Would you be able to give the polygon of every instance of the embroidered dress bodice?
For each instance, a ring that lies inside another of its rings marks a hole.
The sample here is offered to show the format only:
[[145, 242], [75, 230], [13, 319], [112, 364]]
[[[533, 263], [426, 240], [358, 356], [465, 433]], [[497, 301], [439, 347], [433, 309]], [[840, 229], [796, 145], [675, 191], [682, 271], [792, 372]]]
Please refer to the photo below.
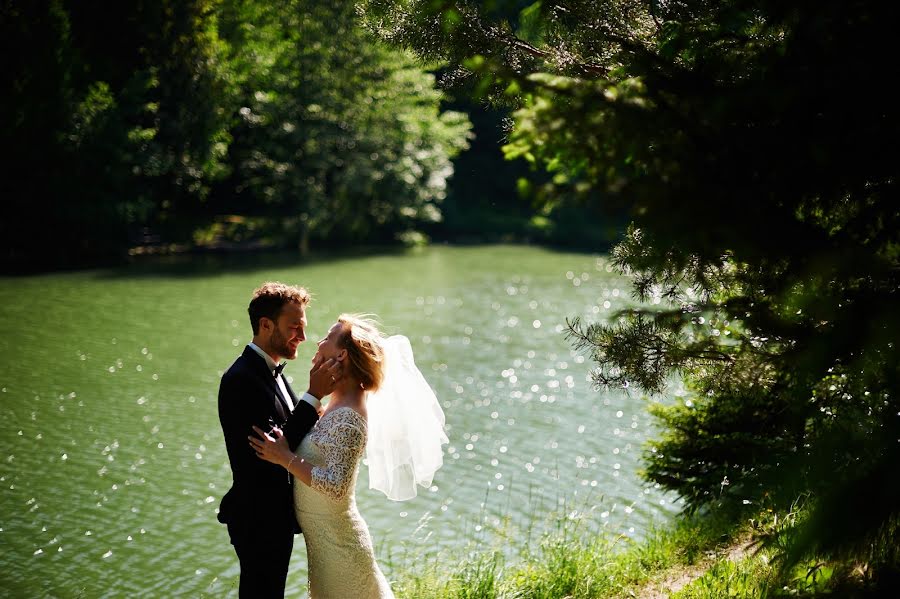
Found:
[[298, 455], [312, 465], [312, 481], [309, 487], [296, 478], [294, 484], [295, 508], [307, 548], [310, 599], [393, 599], [393, 594], [375, 559], [373, 546], [367, 525], [358, 511], [355, 496], [355, 488], [359, 463], [366, 446], [367, 428], [365, 419], [351, 407], [338, 407], [326, 413], [300, 444]]

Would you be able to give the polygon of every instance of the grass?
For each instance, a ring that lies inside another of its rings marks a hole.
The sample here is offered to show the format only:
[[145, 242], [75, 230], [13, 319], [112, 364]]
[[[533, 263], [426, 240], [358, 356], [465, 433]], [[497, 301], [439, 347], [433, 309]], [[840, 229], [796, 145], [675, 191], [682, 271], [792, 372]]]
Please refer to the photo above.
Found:
[[503, 545], [512, 542], [502, 534], [495, 545], [482, 543], [470, 548], [464, 556], [440, 555], [418, 562], [409, 570], [398, 568], [401, 577], [391, 583], [399, 599], [716, 599], [729, 598], [752, 599], [797, 597], [806, 599], [896, 597], [872, 586], [862, 577], [846, 576], [855, 569], [848, 564], [807, 561], [785, 574], [777, 571], [777, 554], [770, 550], [751, 546], [750, 539], [759, 533], [759, 520], [751, 521], [737, 527], [727, 521], [701, 517], [682, 517], [670, 527], [652, 530], [644, 540], [637, 542], [625, 537], [578, 536], [578, 523], [561, 516], [557, 528], [521, 550], [515, 560], [504, 556]]
[[466, 551], [464, 558], [438, 555], [425, 562], [419, 561], [413, 569], [404, 571], [392, 584], [397, 598], [436, 599], [536, 599], [632, 597], [661, 574], [673, 568], [691, 567], [706, 557], [707, 550], [719, 543], [725, 533], [724, 525], [685, 519], [673, 528], [654, 530], [644, 541], [636, 542], [624, 536], [611, 537], [595, 536], [586, 540], [578, 536], [578, 522], [560, 516], [557, 527], [530, 546], [522, 548], [517, 559], [506, 558], [501, 545], [510, 541], [502, 535], [496, 546], [482, 544]]

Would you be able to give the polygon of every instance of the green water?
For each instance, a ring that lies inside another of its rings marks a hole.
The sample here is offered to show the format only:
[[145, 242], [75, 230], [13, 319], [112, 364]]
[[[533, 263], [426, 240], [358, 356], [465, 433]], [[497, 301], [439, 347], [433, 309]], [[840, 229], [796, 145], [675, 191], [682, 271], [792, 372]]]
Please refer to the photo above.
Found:
[[[341, 311], [376, 313], [388, 332], [410, 337], [418, 364], [444, 406], [450, 442], [433, 487], [409, 502], [395, 503], [369, 489], [365, 465], [361, 466], [357, 497], [388, 578], [429, 556], [458, 562], [473, 548], [500, 542], [513, 555], [565, 513], [583, 534], [623, 535], [639, 539], [651, 524], [666, 521], [679, 506], [638, 478], [642, 442], [654, 432], [642, 397], [593, 391], [587, 379], [591, 364], [571, 349], [563, 334], [565, 318], [581, 315], [598, 321], [631, 301], [628, 282], [609, 271], [605, 256], [556, 252], [522, 245], [459, 248], [437, 247], [403, 253], [336, 257], [300, 263], [277, 256], [190, 260], [127, 269], [0, 279], [0, 418], [0, 588], [11, 597], [236, 597], [238, 566], [224, 527], [214, 519], [219, 500], [231, 482], [216, 410], [218, 379], [251, 338], [246, 308], [252, 290], [263, 280], [278, 280], [307, 286], [315, 297], [308, 311], [310, 341], [320, 338]], [[298, 536], [288, 582], [290, 596], [304, 596], [306, 550]], [[315, 343], [308, 341], [285, 371], [302, 392]]]

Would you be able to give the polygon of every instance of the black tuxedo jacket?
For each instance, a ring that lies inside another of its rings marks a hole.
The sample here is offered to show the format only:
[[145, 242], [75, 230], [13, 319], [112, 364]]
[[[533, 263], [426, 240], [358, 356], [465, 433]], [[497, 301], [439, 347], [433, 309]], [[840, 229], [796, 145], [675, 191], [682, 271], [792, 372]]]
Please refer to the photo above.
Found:
[[298, 401], [285, 379], [285, 384], [295, 407], [290, 414], [279, 398], [276, 381], [264, 358], [248, 346], [221, 378], [218, 397], [218, 412], [232, 472], [233, 485], [220, 502], [218, 521], [228, 524], [233, 536], [243, 530], [280, 530], [291, 529], [296, 533], [301, 532], [294, 513], [292, 476], [282, 467], [258, 458], [247, 437], [254, 434], [253, 424], [266, 432], [274, 425], [280, 425], [293, 451], [319, 418], [315, 408], [306, 401]]

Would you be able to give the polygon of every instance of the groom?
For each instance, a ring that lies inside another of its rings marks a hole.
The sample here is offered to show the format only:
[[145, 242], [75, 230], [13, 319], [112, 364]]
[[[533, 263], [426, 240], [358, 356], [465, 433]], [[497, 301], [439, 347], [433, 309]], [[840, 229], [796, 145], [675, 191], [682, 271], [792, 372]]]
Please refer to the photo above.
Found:
[[218, 520], [227, 525], [230, 539], [240, 563], [239, 597], [244, 598], [283, 598], [294, 535], [301, 532], [295, 517], [291, 476], [278, 466], [258, 458], [248, 442], [254, 425], [264, 430], [280, 426], [293, 450], [317, 421], [321, 398], [331, 393], [340, 372], [338, 364], [333, 360], [312, 366], [308, 389], [299, 402], [281, 372], [284, 366], [283, 359], [296, 359], [298, 345], [305, 340], [306, 310], [311, 295], [303, 288], [268, 281], [254, 291], [248, 309], [253, 335], [252, 341], [221, 378], [218, 399], [218, 410], [232, 472], [233, 485], [220, 502]]

